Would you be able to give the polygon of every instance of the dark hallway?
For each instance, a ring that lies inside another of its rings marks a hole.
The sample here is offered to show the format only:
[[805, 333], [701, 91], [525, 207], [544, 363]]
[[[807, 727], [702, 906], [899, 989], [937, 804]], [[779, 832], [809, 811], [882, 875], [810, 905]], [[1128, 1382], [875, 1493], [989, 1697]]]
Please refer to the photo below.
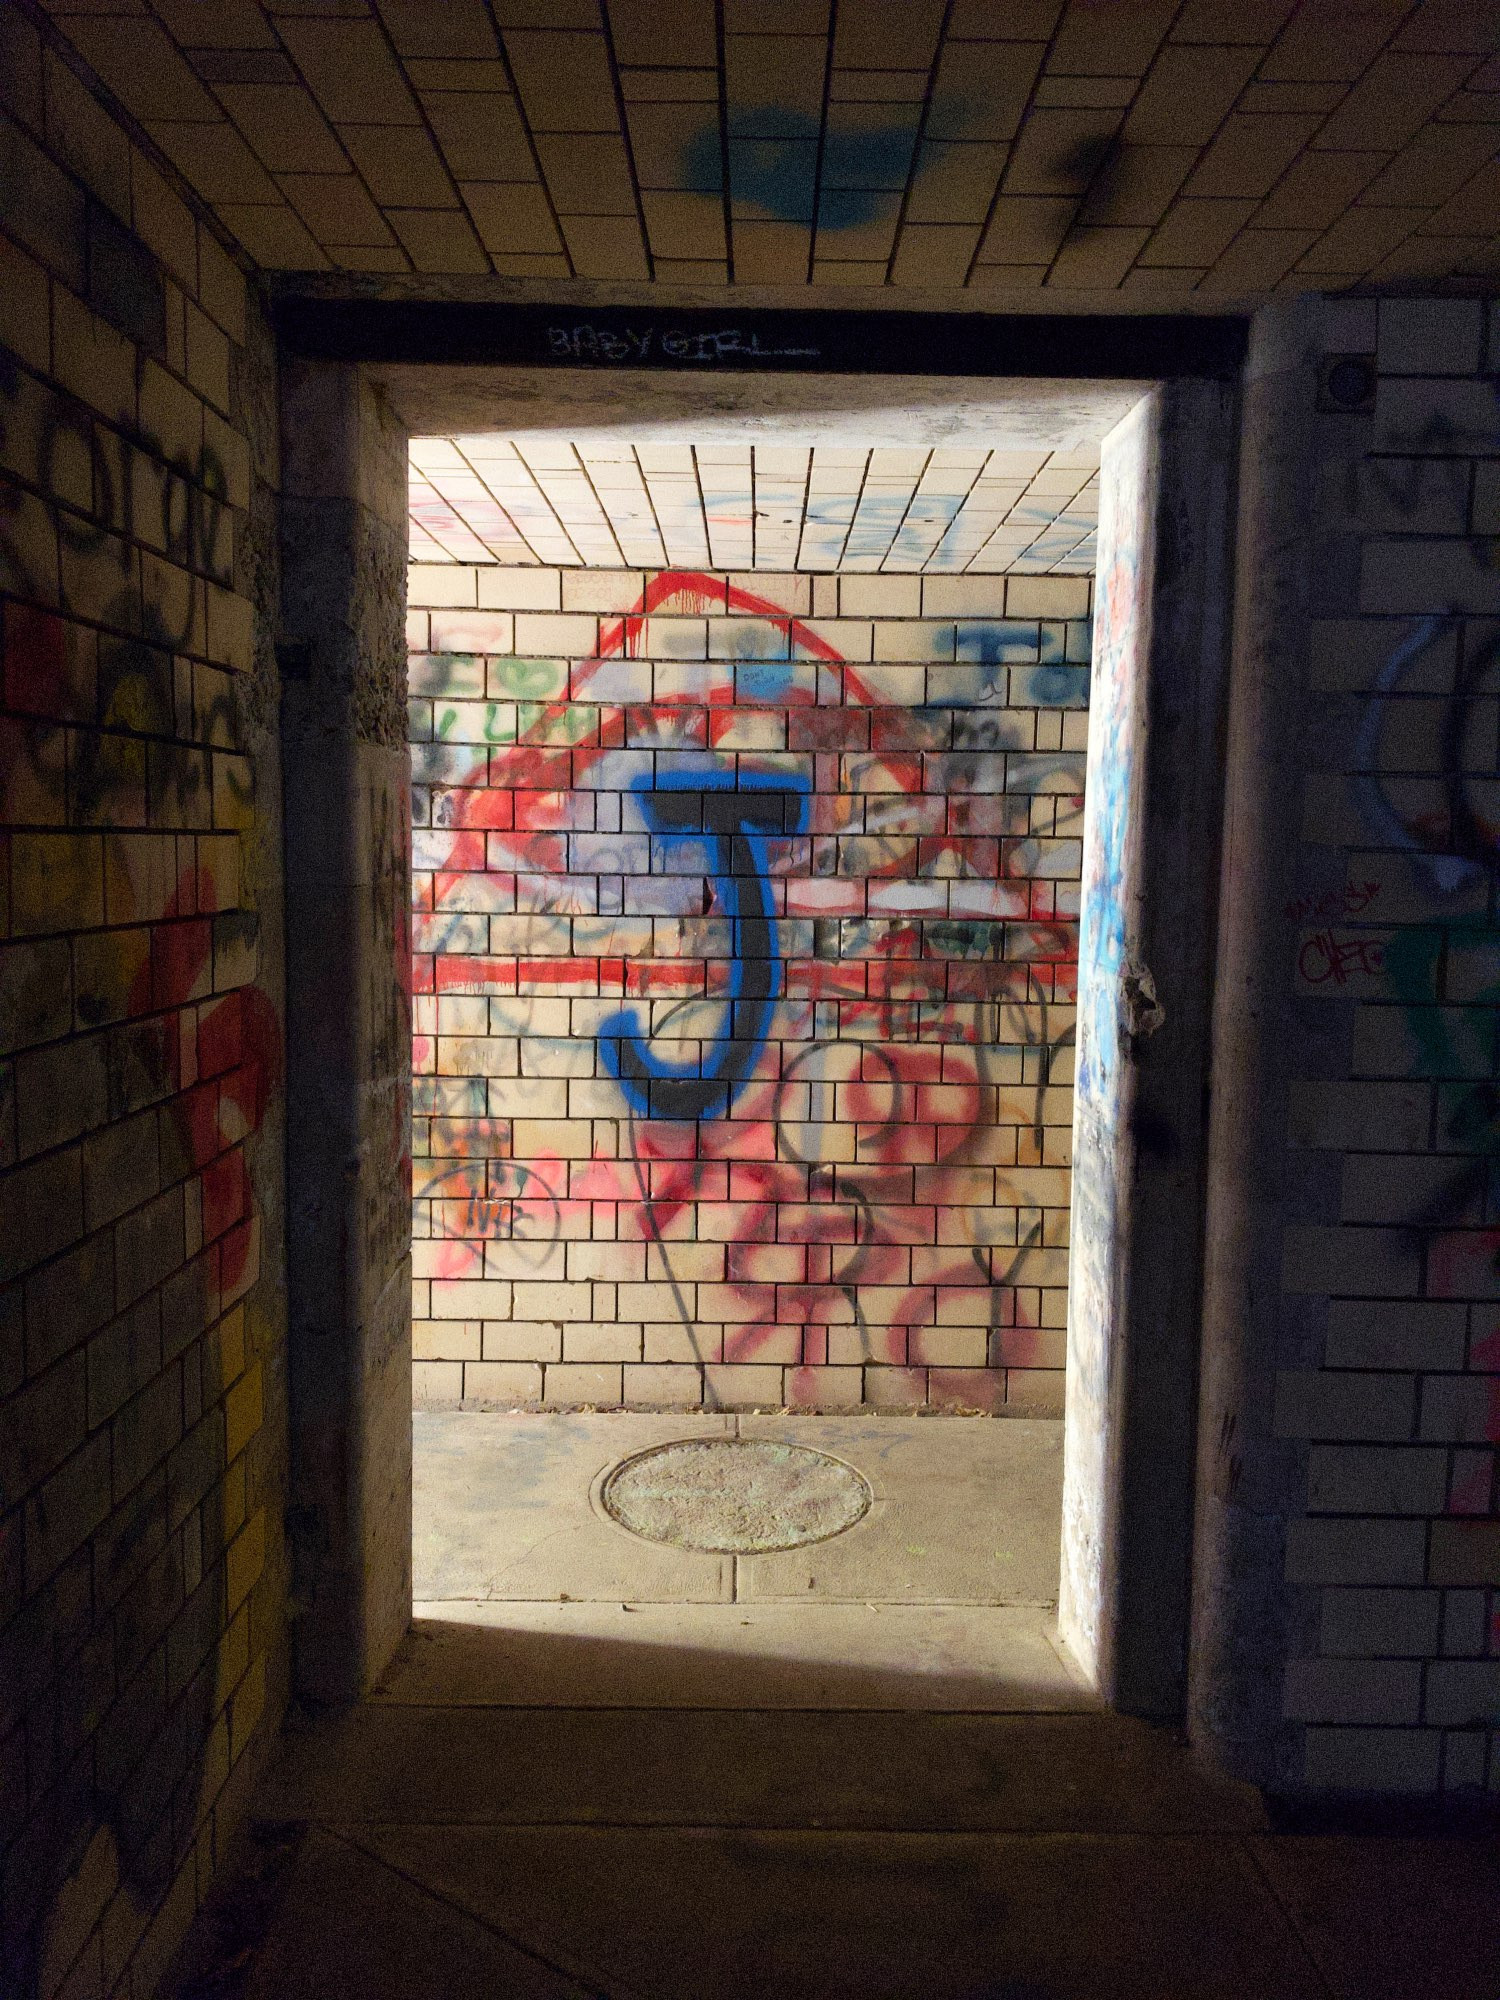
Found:
[[1500, 1992], [1500, 1191], [1494, 1183], [1500, 1055], [1500, 5], [1452, 0], [0, 0], [0, 1996], [23, 2000], [183, 2000], [466, 1992], [987, 1996], [1474, 1996]]
[[[416, 1643], [380, 1698], [347, 1721], [294, 1744], [287, 1769], [260, 1801], [273, 1820], [249, 1846], [252, 1876], [212, 1910], [180, 1997], [459, 1994], [483, 1985], [540, 1999], [689, 2000], [706, 1993], [991, 2000], [1264, 1995], [1269, 2000], [1436, 2000], [1493, 1994], [1500, 1974], [1494, 1841], [1273, 1831], [1254, 1791], [1205, 1776], [1179, 1741], [1145, 1723], [1104, 1716], [516, 1709], [471, 1704], [485, 1635]], [[603, 1684], [611, 1669], [604, 1650], [589, 1666]]]

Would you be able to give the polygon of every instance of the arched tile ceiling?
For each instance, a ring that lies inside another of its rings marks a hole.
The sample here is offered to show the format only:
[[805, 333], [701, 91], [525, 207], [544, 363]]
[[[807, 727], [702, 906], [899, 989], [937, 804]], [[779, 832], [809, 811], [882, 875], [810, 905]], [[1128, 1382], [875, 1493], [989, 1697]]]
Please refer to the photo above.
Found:
[[774, 444], [589, 441], [481, 436], [414, 439], [411, 445], [411, 551], [413, 560], [789, 571], [975, 573], [1092, 572], [1097, 520], [1098, 446], [1052, 451]]
[[1126, 306], [1253, 301], [1280, 288], [1338, 290], [1354, 285], [1491, 287], [1500, 270], [1500, 5], [1491, 0], [836, 0], [487, 0], [46, 0], [59, 29], [256, 262], [275, 269], [768, 287], [877, 287], [1066, 304], [1106, 293]]

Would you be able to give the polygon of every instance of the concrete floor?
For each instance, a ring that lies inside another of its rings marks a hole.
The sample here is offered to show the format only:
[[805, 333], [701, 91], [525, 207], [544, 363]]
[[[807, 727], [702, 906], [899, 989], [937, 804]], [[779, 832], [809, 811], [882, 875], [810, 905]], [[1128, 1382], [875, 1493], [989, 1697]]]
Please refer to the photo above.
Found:
[[[387, 1686], [388, 1699], [430, 1701], [479, 1699], [523, 1705], [1071, 1710], [1094, 1705], [1054, 1631], [1059, 1555], [1061, 1424], [979, 1418], [662, 1416], [627, 1413], [553, 1415], [420, 1411], [415, 1414], [415, 1640]], [[874, 1493], [868, 1514], [845, 1534], [798, 1550], [734, 1558], [655, 1544], [629, 1533], [602, 1510], [598, 1489], [620, 1459], [677, 1437], [759, 1436], [809, 1445], [856, 1466]]]
[[742, 1419], [746, 1430], [812, 1442], [858, 1465], [877, 1495], [868, 1519], [835, 1542], [737, 1561], [638, 1543], [592, 1505], [601, 1476], [628, 1451], [737, 1420], [593, 1416], [526, 1419], [429, 1412], [419, 1416], [417, 1566], [424, 1616], [378, 1695], [356, 1711], [291, 1729], [258, 1802], [263, 1819], [190, 1941], [178, 2000], [437, 2000], [477, 1992], [539, 2000], [738, 2000], [1337, 2000], [1495, 2000], [1500, 1991], [1500, 1847], [1492, 1841], [1275, 1834], [1258, 1795], [1201, 1771], [1172, 1732], [1101, 1712], [1048, 1638], [1056, 1565], [1056, 1427], [984, 1420]]
[[270, 1823], [197, 1932], [195, 1975], [177, 1988], [180, 2000], [434, 2000], [485, 1993], [541, 2000], [741, 2000], [771, 1995], [846, 2000], [1494, 2000], [1500, 1989], [1500, 1849], [1495, 1842], [1274, 1835], [1255, 1796], [1203, 1776], [1168, 1732], [1102, 1715], [1023, 1716], [425, 1706], [385, 1701], [295, 1735], [259, 1802]]

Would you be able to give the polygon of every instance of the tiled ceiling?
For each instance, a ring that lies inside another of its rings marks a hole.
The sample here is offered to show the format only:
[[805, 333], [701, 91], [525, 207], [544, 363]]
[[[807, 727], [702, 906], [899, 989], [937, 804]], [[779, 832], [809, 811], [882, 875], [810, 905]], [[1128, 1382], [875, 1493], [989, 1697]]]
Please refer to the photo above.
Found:
[[413, 560], [790, 571], [978, 572], [1092, 572], [1097, 514], [1098, 447], [1048, 453], [956, 448], [915, 449], [743, 444], [513, 442], [485, 436], [414, 440], [411, 447], [411, 551]]
[[64, 35], [259, 264], [276, 268], [767, 286], [856, 285], [1011, 293], [1045, 285], [1053, 298], [1112, 291], [1141, 304], [1201, 293], [1211, 303], [1359, 283], [1488, 286], [1500, 273], [1500, 4], [1492, 0], [827, 0], [321, 0], [46, 0]]

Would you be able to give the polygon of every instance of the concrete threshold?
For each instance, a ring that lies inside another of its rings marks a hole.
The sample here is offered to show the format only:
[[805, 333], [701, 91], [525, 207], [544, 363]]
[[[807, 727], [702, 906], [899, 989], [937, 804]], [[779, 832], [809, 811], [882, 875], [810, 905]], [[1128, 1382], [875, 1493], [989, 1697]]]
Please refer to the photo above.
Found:
[[1098, 1702], [1057, 1637], [1051, 1609], [1023, 1606], [822, 1602], [634, 1604], [451, 1601], [418, 1605], [413, 1635], [377, 1698], [406, 1704], [592, 1708], [831, 1709], [1008, 1713], [1090, 1711]]

